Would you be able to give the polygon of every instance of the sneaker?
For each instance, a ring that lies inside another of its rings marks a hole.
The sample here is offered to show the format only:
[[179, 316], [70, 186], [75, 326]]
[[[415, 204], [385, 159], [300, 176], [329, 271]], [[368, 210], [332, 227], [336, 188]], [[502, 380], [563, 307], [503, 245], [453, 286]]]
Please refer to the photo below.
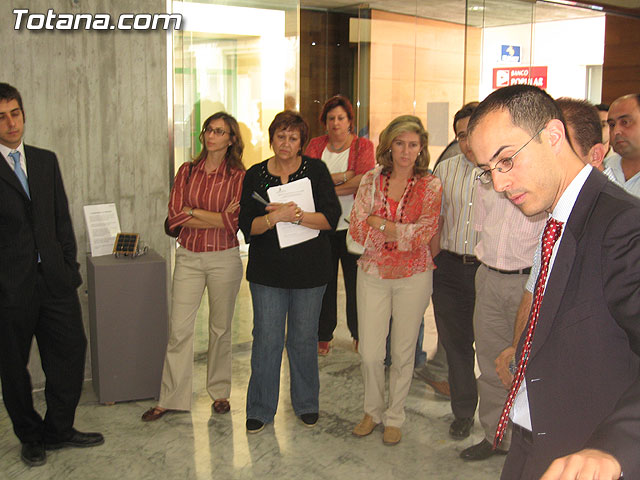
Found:
[[307, 413], [300, 415], [300, 418], [305, 425], [306, 426], [311, 428], [315, 426], [317, 423], [319, 417], [319, 413]]
[[246, 420], [246, 425], [247, 433], [254, 434], [255, 434], [261, 431], [265, 428], [265, 423], [259, 420], [250, 418]]

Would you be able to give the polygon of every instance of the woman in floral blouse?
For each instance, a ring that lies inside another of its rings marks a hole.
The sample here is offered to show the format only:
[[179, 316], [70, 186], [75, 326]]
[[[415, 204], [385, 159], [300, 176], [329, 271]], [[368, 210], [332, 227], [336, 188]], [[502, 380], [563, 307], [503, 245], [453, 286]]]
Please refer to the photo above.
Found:
[[[354, 239], [366, 248], [358, 263], [357, 296], [359, 327], [359, 347], [365, 391], [364, 398], [364, 417], [352, 432], [357, 436], [369, 435], [380, 422], [384, 425], [383, 442], [388, 445], [397, 444], [401, 438], [401, 427], [405, 419], [404, 406], [412, 378], [415, 348], [420, 325], [431, 295], [433, 262], [429, 244], [437, 230], [441, 203], [441, 185], [439, 179], [429, 173], [428, 135], [419, 118], [407, 114], [393, 120], [382, 132], [376, 154], [378, 166], [363, 176], [351, 215], [350, 232]], [[384, 399], [385, 375], [384, 359], [386, 339], [391, 327], [391, 365], [390, 372], [388, 405]], [[390, 319], [394, 319], [390, 328]]]

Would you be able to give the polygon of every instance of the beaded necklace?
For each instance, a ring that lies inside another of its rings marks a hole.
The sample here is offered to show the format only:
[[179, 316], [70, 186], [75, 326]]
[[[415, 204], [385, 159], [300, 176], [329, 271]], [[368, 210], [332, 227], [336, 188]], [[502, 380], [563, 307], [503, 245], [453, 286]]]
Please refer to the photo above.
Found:
[[[413, 186], [415, 182], [415, 177], [413, 174], [408, 182], [404, 193], [399, 202], [401, 204], [399, 217], [397, 210], [395, 215], [398, 223], [403, 223], [404, 213], [405, 207], [410, 200]], [[383, 192], [384, 202], [384, 218], [391, 220], [391, 214], [388, 202], [390, 178], [390, 172], [384, 174], [385, 180]], [[384, 247], [387, 251], [392, 251], [397, 249], [397, 241], [392, 242], [385, 242]]]

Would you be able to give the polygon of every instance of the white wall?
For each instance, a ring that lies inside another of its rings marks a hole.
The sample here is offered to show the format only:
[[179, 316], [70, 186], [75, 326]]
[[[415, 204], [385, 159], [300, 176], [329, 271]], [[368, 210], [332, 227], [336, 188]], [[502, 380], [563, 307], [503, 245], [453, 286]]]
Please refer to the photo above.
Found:
[[[481, 100], [493, 91], [492, 84], [493, 68], [508, 66], [548, 66], [547, 92], [554, 97], [566, 96], [585, 99], [587, 78], [586, 65], [602, 65], [604, 54], [605, 16], [580, 19], [537, 23], [532, 26], [528, 24], [502, 27], [485, 28], [483, 32], [483, 40], [480, 96]], [[521, 64], [507, 64], [500, 61], [501, 45], [521, 45]]]

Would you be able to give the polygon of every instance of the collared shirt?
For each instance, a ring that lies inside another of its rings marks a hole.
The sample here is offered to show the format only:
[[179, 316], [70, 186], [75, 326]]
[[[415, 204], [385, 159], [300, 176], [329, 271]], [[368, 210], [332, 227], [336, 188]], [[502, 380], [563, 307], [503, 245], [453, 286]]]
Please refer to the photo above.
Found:
[[610, 171], [616, 183], [623, 187], [626, 191], [635, 196], [640, 198], [640, 172], [636, 173], [634, 176], [627, 180], [622, 169], [622, 164], [621, 166], [622, 159], [618, 154], [608, 159], [605, 165], [606, 171]]
[[434, 175], [441, 179], [442, 187], [442, 200], [441, 215], [443, 219], [443, 225], [440, 235], [440, 248], [459, 254], [473, 255], [478, 235], [474, 228], [473, 213], [473, 206], [476, 184], [476, 177], [481, 171], [462, 154], [441, 161], [435, 169]]
[[[558, 221], [563, 222], [563, 228], [560, 236], [554, 246], [550, 260], [545, 290], [553, 271], [552, 271], [557, 251], [566, 230], [566, 224], [569, 218], [578, 196], [592, 169], [591, 165], [585, 165], [572, 181], [563, 193], [550, 216]], [[532, 431], [532, 426], [529, 405], [526, 387], [526, 381], [523, 381], [517, 394], [510, 415], [511, 420], [522, 427]], [[539, 272], [540, 268], [540, 256], [537, 254], [538, 264], [532, 268], [532, 275], [534, 269]], [[533, 340], [535, 343], [535, 335]]]
[[543, 212], [532, 217], [528, 217], [501, 193], [496, 192], [490, 184], [483, 184], [479, 183], [476, 187], [476, 200], [474, 204], [474, 229], [479, 232], [479, 238], [475, 249], [475, 253], [479, 260], [491, 267], [506, 270], [518, 270], [531, 267], [535, 250], [539, 243], [540, 234], [544, 228], [548, 216]]
[[[429, 243], [438, 228], [441, 196], [441, 186], [438, 178], [430, 174], [416, 178], [412, 187], [406, 189], [400, 201], [397, 205], [385, 195], [384, 177], [379, 166], [363, 176], [351, 215], [349, 231], [355, 241], [364, 246], [365, 250], [358, 261], [358, 265], [365, 272], [380, 279], [391, 279], [406, 278], [425, 271], [434, 269]], [[367, 218], [371, 215], [376, 215], [396, 222], [397, 242], [385, 243], [385, 236], [383, 232], [368, 225]]]
[[178, 238], [179, 244], [192, 252], [208, 252], [225, 250], [240, 245], [237, 238], [239, 210], [232, 213], [224, 212], [229, 204], [240, 199], [242, 184], [245, 172], [238, 169], [228, 169], [226, 160], [214, 171], [207, 174], [204, 159], [191, 169], [189, 162], [183, 164], [176, 175], [174, 186], [171, 192], [169, 204], [169, 224], [171, 228], [184, 224], [193, 217], [182, 211], [184, 206], [221, 213], [225, 228], [195, 228], [183, 227]]
[[14, 151], [20, 152], [20, 162], [23, 170], [28, 178], [28, 175], [26, 161], [26, 157], [24, 151], [24, 145], [22, 141], [17, 149], [12, 149], [0, 143], [0, 152], [10, 166], [11, 170], [15, 172], [15, 164], [12, 158], [9, 157], [9, 154]]

